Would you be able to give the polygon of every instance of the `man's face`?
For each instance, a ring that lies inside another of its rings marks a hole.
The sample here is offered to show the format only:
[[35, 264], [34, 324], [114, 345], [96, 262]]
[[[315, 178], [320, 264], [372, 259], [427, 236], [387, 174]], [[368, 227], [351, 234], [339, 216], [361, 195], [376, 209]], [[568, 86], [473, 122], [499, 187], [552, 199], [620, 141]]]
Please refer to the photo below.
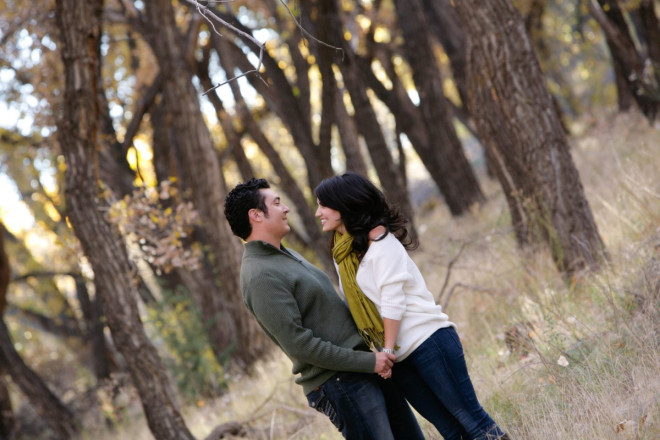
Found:
[[290, 209], [281, 200], [279, 195], [270, 188], [268, 188], [258, 190], [264, 197], [264, 201], [268, 211], [263, 213], [263, 224], [264, 232], [266, 232], [273, 237], [280, 239], [286, 235], [291, 229], [289, 225], [288, 226], [287, 215]]

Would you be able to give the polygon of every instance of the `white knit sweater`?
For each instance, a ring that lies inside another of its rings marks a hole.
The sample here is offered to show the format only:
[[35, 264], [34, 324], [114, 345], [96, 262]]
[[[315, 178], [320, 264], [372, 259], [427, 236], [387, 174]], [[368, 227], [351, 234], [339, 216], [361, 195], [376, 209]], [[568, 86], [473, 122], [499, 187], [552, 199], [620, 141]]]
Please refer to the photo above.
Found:
[[442, 307], [436, 304], [433, 295], [427, 288], [421, 273], [403, 246], [393, 234], [388, 234], [385, 238], [371, 243], [358, 268], [357, 275], [357, 283], [367, 297], [373, 301], [382, 317], [401, 321], [397, 341], [399, 348], [396, 353], [398, 361], [402, 361], [438, 329], [456, 325], [448, 320], [448, 315], [442, 312]]

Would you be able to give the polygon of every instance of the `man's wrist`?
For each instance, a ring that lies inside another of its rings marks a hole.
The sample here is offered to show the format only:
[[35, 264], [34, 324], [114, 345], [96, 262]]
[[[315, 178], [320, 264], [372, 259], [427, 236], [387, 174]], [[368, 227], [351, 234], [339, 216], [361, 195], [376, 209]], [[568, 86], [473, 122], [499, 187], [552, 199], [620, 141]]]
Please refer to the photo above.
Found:
[[382, 348], [381, 351], [388, 354], [395, 354], [395, 349], [393, 348]]

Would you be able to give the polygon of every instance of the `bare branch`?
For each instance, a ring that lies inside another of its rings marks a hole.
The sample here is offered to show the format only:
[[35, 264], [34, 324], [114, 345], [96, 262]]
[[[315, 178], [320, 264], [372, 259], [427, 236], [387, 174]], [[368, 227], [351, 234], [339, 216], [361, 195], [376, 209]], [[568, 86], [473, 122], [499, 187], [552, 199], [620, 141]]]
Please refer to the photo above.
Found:
[[29, 272], [25, 274], [16, 276], [11, 278], [11, 282], [21, 282], [26, 280], [31, 277], [40, 278], [49, 278], [57, 276], [69, 276], [75, 279], [83, 278], [80, 273], [70, 272], [44, 271], [39, 271], [37, 272]]
[[447, 297], [442, 305], [442, 309], [446, 309], [453, 294], [456, 289], [460, 287], [473, 291], [487, 293], [492, 294], [496, 294], [497, 292], [496, 290], [484, 288], [476, 286], [467, 285], [462, 283], [457, 283], [452, 286], [448, 293]]
[[318, 39], [306, 30], [304, 28], [299, 22], [284, 0], [280, 0], [280, 3], [284, 6], [294, 22], [303, 35], [305, 35], [312, 40], [322, 45], [335, 50], [342, 52], [342, 58], [343, 60], [344, 53], [343, 49], [335, 46], [333, 46]]
[[[459, 258], [467, 246], [473, 242], [471, 241], [469, 242], [463, 242], [459, 250], [455, 256], [451, 259], [447, 267], [447, 272], [441, 289], [438, 295], [436, 302], [440, 302], [444, 294], [444, 292], [448, 284], [451, 273], [452, 268]], [[451, 290], [450, 293], [451, 296]]]
[[154, 80], [145, 93], [138, 101], [133, 111], [133, 117], [127, 126], [122, 145], [122, 150], [125, 154], [132, 145], [133, 140], [137, 133], [140, 125], [145, 115], [153, 103], [162, 85], [162, 74], [159, 74]]
[[183, 0], [187, 3], [195, 7], [200, 15], [208, 22], [213, 30], [213, 32], [222, 37], [222, 35], [217, 29], [213, 21], [227, 27], [238, 34], [248, 39], [259, 47], [259, 61], [255, 69], [247, 71], [241, 74], [227, 80], [205, 91], [203, 96], [223, 85], [252, 73], [256, 73], [265, 84], [267, 84], [259, 74], [259, 72], [262, 66], [263, 54], [265, 50], [265, 44], [259, 41], [249, 33], [243, 31], [221, 18], [210, 9], [196, 0]]

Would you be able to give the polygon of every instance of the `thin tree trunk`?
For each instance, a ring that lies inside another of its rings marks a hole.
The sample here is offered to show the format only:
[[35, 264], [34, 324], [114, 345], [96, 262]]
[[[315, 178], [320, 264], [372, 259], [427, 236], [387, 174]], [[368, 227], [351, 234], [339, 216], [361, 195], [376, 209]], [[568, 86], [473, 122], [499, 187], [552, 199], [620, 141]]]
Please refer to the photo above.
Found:
[[654, 64], [655, 73], [657, 77], [660, 76], [660, 21], [654, 5], [654, 0], [641, 0], [638, 11], [641, 23], [642, 32], [646, 45], [647, 54]]
[[[15, 349], [3, 316], [7, 302], [6, 298], [10, 275], [10, 263], [4, 247], [4, 225], [0, 222], [0, 373], [9, 373], [13, 380], [37, 411], [45, 420], [58, 439], [68, 439], [77, 435], [79, 429], [73, 414], [53, 393], [44, 382], [23, 360]], [[14, 427], [13, 414], [4, 376], [0, 383], [0, 409], [4, 410], [0, 417], [0, 432], [4, 438], [9, 438]]]
[[360, 75], [357, 56], [344, 38], [343, 33], [344, 28], [339, 15], [336, 0], [319, 2], [320, 16], [330, 24], [331, 33], [329, 37], [330, 44], [343, 49], [343, 59], [337, 61], [347, 90], [350, 96], [355, 113], [354, 117], [359, 131], [365, 142], [375, 169], [385, 194], [402, 212], [410, 220], [412, 235], [416, 235], [414, 227], [414, 213], [406, 189], [406, 185], [398, 171], [368, 96]]
[[[149, 427], [157, 439], [193, 439], [192, 435], [186, 426], [176, 404], [176, 400], [164, 367], [155, 348], [147, 337], [141, 322], [136, 301], [137, 293], [126, 248], [118, 230], [109, 223], [101, 210], [97, 149], [99, 142], [99, 104], [97, 100], [98, 80], [96, 67], [99, 62], [97, 49], [101, 39], [101, 16], [103, 4], [101, 0], [56, 0], [56, 15], [62, 38], [62, 54], [65, 76], [63, 111], [58, 127], [58, 138], [67, 165], [65, 194], [70, 221], [94, 272], [97, 295], [101, 298], [104, 314], [116, 345], [126, 362], [134, 384], [138, 390]], [[61, 420], [70, 420], [62, 416]]]
[[[6, 376], [8, 369], [4, 362], [0, 362], [0, 438], [5, 439], [9, 439], [13, 437], [13, 432], [15, 427], [14, 414], [7, 384]], [[10, 279], [10, 266], [8, 257], [5, 250], [4, 238], [5, 232], [4, 224], [0, 223], [0, 317], [4, 316], [7, 303], [7, 292]]]
[[420, 98], [419, 108], [431, 142], [427, 151], [422, 150], [420, 155], [445, 199], [445, 201], [453, 215], [460, 215], [468, 211], [472, 204], [485, 200], [475, 175], [466, 157], [453, 124], [452, 112], [443, 91], [443, 82], [430, 39], [424, 11], [420, 0], [395, 0], [399, 25], [403, 31], [405, 54], [411, 66], [413, 78]]
[[[303, 192], [284, 163], [280, 155], [262, 131], [244, 100], [240, 88], [237, 83], [230, 83], [230, 87], [236, 104], [237, 113], [241, 123], [268, 160], [280, 179], [279, 185], [287, 195], [296, 208], [297, 213], [301, 220], [307, 237], [303, 241], [307, 246], [316, 251], [327, 273], [332, 274], [336, 273], [333, 261], [327, 250], [327, 243], [320, 230], [319, 225], [314, 216], [314, 212]], [[236, 67], [235, 52], [230, 50], [230, 45], [226, 40], [214, 37], [215, 47], [219, 54], [223, 54], [220, 58], [223, 68], [227, 71], [233, 71]]]
[[470, 105], [481, 139], [498, 160], [500, 169], [498, 173], [514, 219], [520, 216], [519, 224], [515, 224], [518, 238], [529, 237], [532, 242], [545, 241], [559, 270], [568, 276], [583, 269], [597, 269], [605, 255], [605, 249], [584, 193], [577, 170], [571, 157], [567, 140], [551, 101], [539, 64], [535, 57], [521, 17], [508, 0], [467, 0], [454, 3], [469, 36], [469, 58], [468, 82], [472, 94]]
[[467, 107], [468, 97], [468, 92], [466, 84], [467, 58], [466, 60], [466, 38], [465, 31], [461, 28], [459, 19], [454, 9], [451, 4], [451, 0], [423, 0], [424, 11], [429, 23], [430, 29], [435, 35], [442, 46], [450, 61], [454, 80], [463, 106]]
[[41, 417], [43, 417], [58, 439], [69, 439], [76, 436], [79, 430], [78, 423], [73, 414], [48, 387], [40, 377], [27, 365], [16, 351], [3, 317], [0, 319], [0, 365], [7, 371], [23, 393], [34, 407]]
[[339, 88], [335, 80], [335, 87], [333, 99], [335, 100], [334, 108], [336, 113], [335, 118], [344, 153], [346, 160], [346, 169], [352, 171], [359, 173], [366, 176], [367, 174], [367, 166], [360, 149], [359, 134], [353, 118], [349, 115], [344, 103], [343, 98], [344, 90]]
[[75, 276], [76, 291], [85, 322], [86, 331], [85, 336], [91, 346], [92, 358], [92, 368], [98, 382], [109, 378], [111, 373], [116, 367], [116, 363], [106, 342], [104, 331], [104, 325], [102, 321], [102, 310], [100, 301], [98, 297], [91, 298], [88, 291], [85, 280], [80, 276]]
[[[209, 99], [215, 110], [216, 116], [219, 121], [227, 142], [226, 152], [222, 154], [224, 158], [228, 152], [233, 158], [241, 174], [243, 180], [245, 181], [255, 176], [254, 171], [241, 145], [241, 137], [234, 126], [232, 119], [215, 90], [205, 95]], [[210, 45], [206, 45], [203, 49], [203, 60], [197, 64], [197, 74], [203, 89], [210, 90], [213, 86], [209, 73]]]
[[[294, 87], [289, 82], [285, 74], [279, 66], [278, 62], [265, 50], [262, 59], [265, 70], [261, 79], [251, 74], [247, 78], [250, 83], [261, 95], [267, 103], [269, 108], [275, 112], [286, 126], [293, 139], [295, 146], [300, 152], [307, 168], [307, 176], [309, 187], [314, 188], [324, 178], [332, 175], [332, 170], [329, 164], [320, 162], [318, 146], [314, 141], [310, 123], [310, 116], [304, 112], [309, 108], [307, 104], [301, 104]], [[243, 50], [232, 48], [236, 64], [243, 72], [255, 68], [249, 62]], [[216, 14], [239, 29], [249, 34], [253, 32], [237, 20], [234, 16], [211, 9]], [[253, 51], [254, 55], [259, 56], [259, 47], [245, 37], [239, 36], [243, 43]], [[290, 50], [298, 50], [296, 47]], [[237, 58], [242, 55], [242, 59]]]
[[647, 77], [645, 73], [645, 59], [639, 52], [632, 37], [619, 3], [615, 0], [590, 0], [589, 3], [592, 14], [603, 30], [613, 62], [618, 64], [627, 83], [630, 93], [640, 109], [650, 122], [660, 113], [660, 85], [654, 77]]
[[239, 285], [240, 261], [242, 250], [239, 240], [232, 235], [223, 213], [223, 205], [226, 188], [219, 164], [218, 157], [200, 109], [200, 103], [192, 81], [192, 73], [174, 17], [174, 10], [170, 0], [155, 0], [146, 3], [146, 14], [154, 36], [149, 41], [156, 56], [163, 79], [163, 95], [167, 111], [172, 116], [171, 137], [177, 150], [182, 180], [186, 188], [190, 189], [193, 203], [200, 216], [202, 237], [200, 241], [208, 243], [206, 250], [210, 263], [217, 267], [217, 278], [220, 282], [220, 296], [215, 289], [205, 289], [200, 292], [202, 312], [213, 314], [213, 318], [205, 322], [212, 336], [223, 334], [225, 338], [222, 342], [214, 338], [215, 343], [227, 344], [218, 348], [233, 359], [248, 366], [257, 361], [269, 346], [263, 333], [243, 305]]
[[[547, 78], [551, 78], [559, 84], [561, 90], [569, 91], [570, 87], [565, 80], [561, 66], [555, 62], [554, 56], [551, 52], [548, 46], [544, 35], [543, 18], [546, 10], [547, 0], [532, 0], [527, 14], [525, 17], [525, 26], [541, 66]], [[555, 95], [551, 94], [553, 105], [558, 114], [564, 130], [568, 135], [569, 132], [568, 128], [564, 122], [563, 112]], [[571, 107], [576, 106], [571, 102]], [[570, 97], [568, 101], [573, 101]], [[571, 96], [570, 91], [567, 95]]]

